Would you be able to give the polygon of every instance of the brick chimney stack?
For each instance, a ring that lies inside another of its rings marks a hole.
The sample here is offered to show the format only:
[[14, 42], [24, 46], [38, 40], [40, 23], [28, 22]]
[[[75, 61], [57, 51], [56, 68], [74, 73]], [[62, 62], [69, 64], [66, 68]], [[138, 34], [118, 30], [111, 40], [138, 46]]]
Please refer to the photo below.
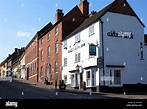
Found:
[[83, 15], [87, 17], [89, 14], [89, 2], [86, 0], [80, 0], [79, 8], [83, 14]]
[[59, 9], [57, 9], [56, 12], [55, 18], [56, 22], [61, 19], [64, 15], [63, 10]]

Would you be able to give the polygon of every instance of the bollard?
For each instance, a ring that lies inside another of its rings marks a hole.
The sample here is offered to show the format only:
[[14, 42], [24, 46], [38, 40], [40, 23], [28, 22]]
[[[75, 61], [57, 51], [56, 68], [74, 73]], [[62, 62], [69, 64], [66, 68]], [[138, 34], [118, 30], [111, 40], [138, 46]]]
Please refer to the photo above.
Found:
[[24, 95], [24, 92], [22, 92], [22, 95]]
[[124, 95], [126, 95], [126, 92], [124, 92]]
[[92, 92], [90, 90], [90, 95], [92, 95]]
[[58, 92], [56, 91], [55, 95], [58, 95]]

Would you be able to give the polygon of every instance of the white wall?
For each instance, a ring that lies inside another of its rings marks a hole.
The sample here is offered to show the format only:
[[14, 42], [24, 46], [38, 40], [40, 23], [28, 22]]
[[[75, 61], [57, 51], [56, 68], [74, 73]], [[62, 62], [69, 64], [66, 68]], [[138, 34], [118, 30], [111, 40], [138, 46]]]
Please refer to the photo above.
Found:
[[[143, 60], [140, 60], [140, 44], [141, 42], [144, 43], [144, 28], [135, 16], [130, 16], [119, 14], [109, 13], [111, 12], [107, 13], [102, 17], [104, 30], [104, 44], [105, 58], [104, 56], [105, 61], [105, 65], [125, 65], [125, 68], [123, 69], [122, 76], [122, 83], [125, 84], [130, 84], [143, 83], [147, 83], [147, 77], [146, 72], [147, 74], [147, 69], [145, 70], [143, 69], [147, 68], [146, 60], [146, 56], [145, 54]], [[124, 38], [112, 37], [107, 35], [107, 32], [112, 32], [110, 31], [114, 30], [117, 32], [122, 32], [120, 31], [127, 32], [132, 32], [133, 34], [133, 39]], [[144, 47], [144, 55], [146, 51], [146, 47]], [[143, 77], [143, 80], [140, 80], [141, 77]], [[106, 69], [106, 71], [106, 76], [108, 73]]]
[[25, 79], [25, 77], [26, 75], [25, 76], [26, 70], [21, 67], [24, 65], [25, 65], [25, 55], [24, 55], [20, 62], [21, 68], [21, 78]]
[[[98, 45], [96, 49], [97, 51], [97, 55], [95, 57], [89, 58], [89, 44], [91, 43], [99, 45], [99, 22], [96, 23], [94, 23], [94, 31], [95, 33], [93, 35], [89, 36], [89, 27], [85, 29], [80, 32], [81, 42], [74, 45], [75, 41], [75, 35], [71, 37], [68, 39], [67, 40], [67, 49], [63, 49], [63, 46], [62, 49], [62, 65], [64, 65], [64, 57], [67, 57], [67, 63], [68, 63], [66, 67], [63, 66], [62, 75], [62, 80], [64, 77], [64, 75], [67, 75], [67, 84], [70, 84], [71, 83], [70, 76], [71, 73], [69, 73], [70, 70], [74, 70], [76, 65], [78, 64], [79, 65], [83, 67], [84, 69], [84, 67], [93, 66], [97, 65], [98, 49]], [[85, 46], [82, 47], [78, 49], [73, 51], [73, 52], [68, 53], [69, 48], [71, 45], [71, 48], [76, 48], [74, 47], [82, 44], [85, 43]], [[77, 63], [75, 63], [75, 54], [76, 52], [80, 52], [81, 54], [81, 61]], [[84, 70], [83, 75], [83, 81], [86, 81], [86, 75]], [[95, 82], [98, 83], [99, 85], [99, 82]], [[99, 75], [97, 74], [96, 74], [97, 76]], [[95, 77], [98, 78], [99, 78], [100, 77]], [[96, 80], [99, 81], [98, 79]], [[64, 44], [64, 41], [63, 42]]]
[[[105, 76], [109, 76], [109, 68], [106, 67], [106, 65], [122, 65], [126, 66], [122, 69], [121, 76], [121, 80], [122, 84], [131, 84], [142, 83], [146, 84], [147, 82], [147, 53], [147, 46], [144, 46], [144, 28], [141, 24], [136, 17], [132, 16], [125, 15], [107, 12], [102, 18], [101, 18], [104, 23], [103, 24], [104, 45], [104, 52], [105, 56], [104, 59], [105, 72]], [[67, 49], [62, 49], [62, 65], [64, 65], [64, 57], [66, 56], [68, 60], [67, 61], [68, 65], [65, 67], [63, 66], [62, 74], [62, 78], [64, 78], [64, 75], [67, 75], [67, 84], [70, 84], [70, 75], [69, 70], [74, 70], [76, 65], [80, 65], [83, 67], [92, 66], [97, 64], [97, 57], [101, 56], [102, 54], [102, 44], [100, 36], [102, 35], [101, 30], [101, 24], [98, 20], [98, 22], [94, 23], [95, 34], [89, 37], [89, 28], [84, 29], [80, 32], [82, 41], [74, 46], [75, 39], [75, 35], [67, 39], [67, 43], [68, 47]], [[132, 32], [133, 36], [133, 39], [125, 38], [112, 37], [107, 35], [107, 33], [113, 31], [111, 30], [115, 30], [115, 32], [122, 32], [120, 31], [127, 32]], [[89, 47], [88, 43], [95, 43], [98, 42], [97, 51], [97, 56], [90, 59], [89, 58]], [[79, 44], [80, 45], [83, 43], [85, 43], [85, 46], [74, 51], [70, 53], [68, 53], [69, 47], [73, 48]], [[75, 63], [75, 53], [80, 51], [81, 55], [81, 62], [77, 63]], [[96, 72], [96, 85], [99, 85], [99, 72], [102, 72], [102, 69], [98, 69]], [[140, 54], [140, 43], [143, 43], [143, 50], [144, 56], [142, 60], [141, 61]], [[85, 70], [84, 69], [83, 78], [83, 82], [84, 80], [85, 82], [86, 78]], [[110, 84], [106, 81], [106, 85]]]

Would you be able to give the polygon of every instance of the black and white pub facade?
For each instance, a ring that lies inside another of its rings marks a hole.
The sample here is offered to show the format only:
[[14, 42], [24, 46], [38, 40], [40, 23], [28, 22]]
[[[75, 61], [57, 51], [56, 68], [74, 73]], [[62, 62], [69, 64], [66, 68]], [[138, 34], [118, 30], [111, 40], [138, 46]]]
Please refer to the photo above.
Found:
[[83, 90], [91, 89], [94, 91], [114, 92], [135, 91], [142, 91], [146, 90], [147, 80], [147, 47], [144, 42], [144, 25], [135, 13], [126, 0], [115, 0], [104, 8], [98, 12], [93, 11], [85, 21], [69, 35], [63, 39], [62, 56], [62, 79], [66, 82], [67, 86], [79, 89], [85, 89]]

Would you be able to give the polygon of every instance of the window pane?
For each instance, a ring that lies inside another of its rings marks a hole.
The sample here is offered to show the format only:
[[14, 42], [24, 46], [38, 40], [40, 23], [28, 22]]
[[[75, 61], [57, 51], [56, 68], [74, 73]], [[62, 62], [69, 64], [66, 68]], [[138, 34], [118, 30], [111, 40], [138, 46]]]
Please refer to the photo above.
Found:
[[58, 27], [56, 27], [55, 30], [55, 35], [58, 35]]
[[80, 40], [80, 34], [78, 33], [75, 37], [75, 42], [81, 41]]
[[48, 35], [48, 40], [50, 40], [50, 32]]
[[93, 25], [89, 27], [89, 35], [95, 34], [94, 33], [94, 25]]
[[96, 46], [94, 45], [89, 45], [89, 55], [96, 55]]
[[86, 71], [86, 81], [88, 87], [90, 84], [90, 71]]
[[119, 70], [114, 70], [114, 84], [121, 84], [121, 71]]

